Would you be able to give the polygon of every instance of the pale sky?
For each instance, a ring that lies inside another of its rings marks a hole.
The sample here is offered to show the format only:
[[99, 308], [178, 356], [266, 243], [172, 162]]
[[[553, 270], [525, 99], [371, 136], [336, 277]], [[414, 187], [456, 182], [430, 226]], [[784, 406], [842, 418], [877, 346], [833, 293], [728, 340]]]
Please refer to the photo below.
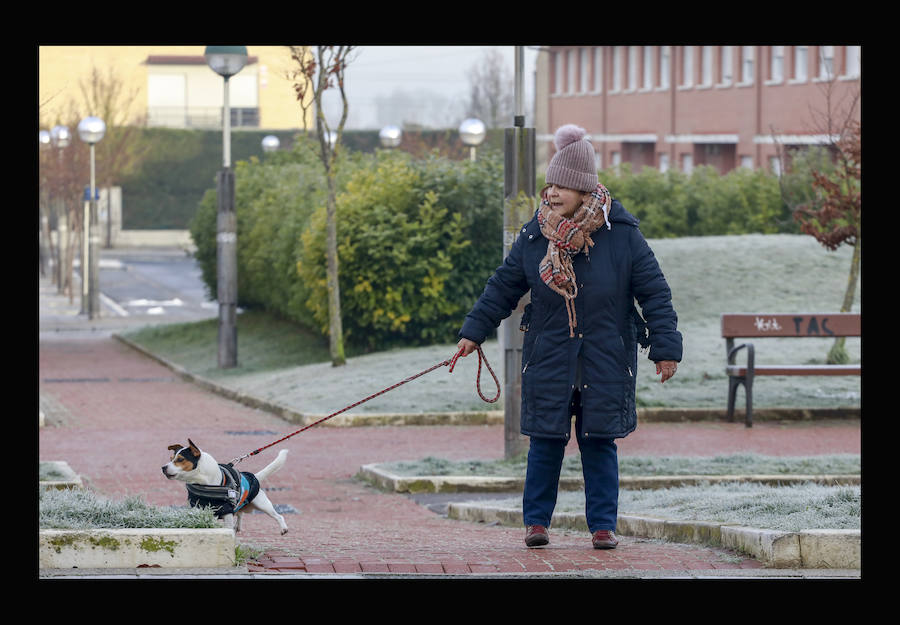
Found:
[[[347, 69], [346, 88], [350, 104], [347, 128], [377, 129], [389, 124], [400, 126], [405, 120], [439, 128], [455, 128], [462, 120], [463, 107], [469, 96], [470, 84], [467, 76], [470, 69], [483, 58], [487, 50], [496, 49], [507, 63], [510, 77], [515, 75], [515, 45], [503, 46], [361, 46]], [[524, 48], [524, 81], [526, 122], [530, 122], [533, 107], [534, 75], [537, 54], [536, 45]], [[388, 103], [389, 96], [394, 96], [393, 102]]]

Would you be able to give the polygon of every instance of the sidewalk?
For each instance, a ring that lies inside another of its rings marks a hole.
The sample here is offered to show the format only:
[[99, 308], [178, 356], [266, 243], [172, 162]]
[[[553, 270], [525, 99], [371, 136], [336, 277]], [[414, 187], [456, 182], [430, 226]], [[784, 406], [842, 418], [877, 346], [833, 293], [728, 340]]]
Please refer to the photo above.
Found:
[[[232, 576], [445, 576], [682, 577], [757, 576], [761, 577], [860, 576], [858, 571], [777, 571], [764, 569], [758, 561], [725, 550], [622, 536], [617, 550], [592, 550], [587, 533], [552, 529], [550, 546], [530, 551], [523, 544], [524, 529], [452, 520], [402, 494], [384, 493], [354, 478], [362, 465], [435, 456], [455, 459], [500, 457], [503, 453], [503, 425], [315, 427], [282, 443], [290, 452], [286, 466], [263, 485], [288, 522], [289, 533], [281, 537], [274, 522], [263, 514], [247, 514], [238, 541], [265, 551], [253, 564], [224, 572], [108, 571], [46, 571], [43, 576], [227, 575]], [[225, 399], [179, 378], [171, 370], [109, 336], [123, 323], [110, 316], [91, 323], [78, 313], [79, 298], [72, 305], [41, 280], [40, 291], [39, 393], [45, 424], [39, 431], [39, 460], [64, 460], [81, 476], [87, 486], [111, 497], [139, 494], [152, 505], [185, 505], [184, 485], [164, 480], [159, 469], [169, 458], [168, 445], [192, 440], [223, 463], [298, 429], [278, 416]], [[620, 454], [695, 454], [752, 452], [775, 455], [860, 452], [860, 422], [842, 422], [762, 422], [747, 430], [740, 422], [645, 423], [619, 444]], [[276, 448], [241, 462], [240, 470], [257, 471], [273, 460]]]

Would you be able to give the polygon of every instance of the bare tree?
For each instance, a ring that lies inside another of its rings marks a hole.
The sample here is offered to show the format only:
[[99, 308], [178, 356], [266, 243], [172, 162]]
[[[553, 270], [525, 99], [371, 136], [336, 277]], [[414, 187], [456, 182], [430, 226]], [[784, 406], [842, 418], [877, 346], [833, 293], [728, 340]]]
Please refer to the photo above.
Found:
[[[325, 170], [328, 190], [326, 209], [326, 266], [329, 319], [329, 346], [333, 367], [346, 364], [343, 341], [339, 279], [339, 263], [337, 246], [336, 189], [337, 167], [343, 132], [349, 109], [344, 80], [346, 68], [352, 59], [353, 46], [316, 46], [314, 51], [305, 46], [289, 46], [291, 57], [297, 66], [288, 73], [302, 111], [305, 130], [309, 109], [314, 106], [315, 116], [315, 126], [319, 147], [319, 156]], [[334, 130], [326, 118], [323, 103], [323, 97], [327, 91], [336, 87], [341, 97], [341, 116]]]
[[39, 163], [41, 183], [45, 185], [44, 191], [52, 202], [58, 226], [58, 239], [55, 252], [58, 275], [57, 284], [57, 291], [68, 296], [71, 303], [74, 297], [72, 285], [74, 257], [83, 229], [83, 212], [81, 202], [85, 181], [89, 180], [89, 154], [74, 137], [78, 123], [81, 117], [71, 101], [62, 115], [50, 123], [41, 122], [41, 126], [48, 128], [58, 125], [67, 126], [72, 137], [68, 146], [64, 148], [54, 147], [41, 151]]
[[[96, 146], [97, 177], [101, 187], [111, 188], [115, 182], [142, 160], [152, 147], [151, 143], [142, 134], [142, 129], [146, 124], [146, 114], [141, 114], [136, 117], [132, 114], [135, 103], [140, 95], [140, 90], [136, 87], [127, 90], [125, 83], [112, 67], [108, 68], [104, 75], [97, 67], [93, 67], [89, 78], [81, 81], [79, 85], [83, 105], [88, 115], [99, 117], [107, 124], [107, 134]], [[108, 210], [107, 231], [107, 245], [111, 245], [110, 227], [112, 219]]]
[[514, 92], [514, 80], [508, 66], [499, 51], [492, 49], [485, 52], [481, 60], [470, 68], [469, 75], [470, 93], [466, 111], [468, 116], [480, 119], [487, 127], [495, 128], [510, 124], [515, 113]]

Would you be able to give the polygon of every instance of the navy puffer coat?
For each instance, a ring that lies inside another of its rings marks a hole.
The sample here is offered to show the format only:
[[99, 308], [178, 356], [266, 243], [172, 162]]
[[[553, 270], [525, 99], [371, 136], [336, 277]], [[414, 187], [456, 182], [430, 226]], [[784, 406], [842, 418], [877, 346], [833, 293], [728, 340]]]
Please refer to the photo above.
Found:
[[[480, 344], [511, 313], [523, 295], [531, 289], [531, 300], [523, 315], [523, 326], [527, 326], [522, 355], [521, 433], [528, 436], [569, 439], [571, 427], [570, 403], [577, 383], [581, 398], [583, 437], [623, 438], [636, 428], [635, 389], [637, 366], [637, 343], [650, 346], [648, 357], [653, 361], [682, 361], [682, 342], [670, 289], [654, 255], [638, 227], [639, 220], [625, 210], [618, 200], [612, 200], [609, 212], [610, 230], [605, 224], [591, 234], [595, 246], [572, 259], [578, 286], [575, 335], [571, 338], [564, 298], [545, 285], [538, 275], [538, 265], [547, 252], [548, 242], [542, 234], [536, 216], [522, 228], [506, 259], [486, 284], [485, 289], [464, 322], [459, 336]], [[634, 306], [635, 298], [642, 309], [643, 319]]]

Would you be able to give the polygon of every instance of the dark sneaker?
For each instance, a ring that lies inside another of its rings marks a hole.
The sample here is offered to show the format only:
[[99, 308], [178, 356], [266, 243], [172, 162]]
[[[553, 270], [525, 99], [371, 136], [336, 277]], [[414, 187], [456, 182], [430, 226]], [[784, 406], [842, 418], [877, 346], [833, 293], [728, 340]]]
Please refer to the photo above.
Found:
[[545, 545], [549, 543], [549, 537], [547, 529], [543, 526], [537, 525], [531, 525], [526, 528], [525, 544], [529, 547], [536, 547]]
[[618, 545], [618, 540], [613, 531], [605, 530], [598, 530], [592, 534], [592, 544], [595, 549], [613, 549]]

